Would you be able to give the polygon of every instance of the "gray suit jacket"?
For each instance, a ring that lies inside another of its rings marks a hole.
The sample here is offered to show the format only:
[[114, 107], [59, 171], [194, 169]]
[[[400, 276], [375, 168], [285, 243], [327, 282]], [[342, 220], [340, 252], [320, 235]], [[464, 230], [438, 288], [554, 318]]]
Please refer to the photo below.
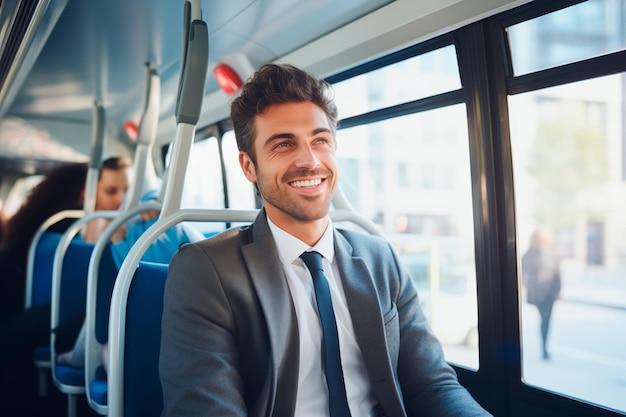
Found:
[[[230, 230], [210, 239], [183, 246], [171, 261], [165, 292], [160, 363], [160, 373], [164, 398], [164, 416], [292, 416], [294, 412], [298, 375], [299, 345], [296, 315], [288, 287], [263, 210], [251, 227]], [[336, 229], [334, 233], [336, 257], [356, 335], [374, 393], [382, 408], [381, 416], [489, 416], [457, 381], [454, 370], [445, 362], [442, 349], [430, 330], [419, 304], [417, 293], [409, 277], [389, 243], [379, 238], [351, 231]]]

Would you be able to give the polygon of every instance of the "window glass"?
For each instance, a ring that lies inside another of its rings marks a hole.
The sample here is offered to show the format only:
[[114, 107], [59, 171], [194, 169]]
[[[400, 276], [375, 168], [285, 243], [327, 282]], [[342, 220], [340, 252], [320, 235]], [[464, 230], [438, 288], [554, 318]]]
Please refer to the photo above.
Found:
[[460, 79], [454, 46], [450, 45], [446, 47], [399, 62], [362, 75], [351, 78], [333, 85], [335, 92], [335, 101], [338, 107], [340, 118], [346, 118], [379, 109], [408, 102], [461, 88]]
[[625, 103], [623, 96], [626, 74], [622, 73], [509, 97], [519, 262], [523, 363], [522, 372], [524, 383], [626, 412], [624, 390], [626, 367], [626, 216], [626, 189], [624, 163], [625, 136], [623, 120]]
[[520, 75], [597, 56], [608, 53], [623, 50], [626, 46], [626, 38], [623, 34], [626, 20], [626, 0], [590, 0], [568, 8], [564, 9], [512, 26], [508, 29], [513, 63], [514, 73]]
[[347, 198], [357, 211], [378, 223], [397, 250], [417, 286], [423, 308], [436, 334], [443, 344], [447, 361], [472, 369], [478, 369], [476, 282], [473, 229], [473, 215], [466, 110], [463, 104], [448, 107], [339, 131], [337, 143], [341, 185]]
[[[224, 208], [224, 193], [222, 183], [222, 176], [217, 139], [214, 136], [194, 143], [191, 150], [187, 169], [182, 197], [181, 206], [184, 209], [191, 208], [195, 209]], [[209, 234], [226, 229], [224, 223], [198, 222], [192, 223], [205, 234]]]
[[255, 208], [255, 189], [252, 183], [247, 180], [240, 166], [238, 156], [239, 152], [235, 138], [234, 131], [230, 130], [223, 135], [222, 145], [224, 156], [224, 163], [226, 172], [229, 200], [229, 208], [248, 210]]

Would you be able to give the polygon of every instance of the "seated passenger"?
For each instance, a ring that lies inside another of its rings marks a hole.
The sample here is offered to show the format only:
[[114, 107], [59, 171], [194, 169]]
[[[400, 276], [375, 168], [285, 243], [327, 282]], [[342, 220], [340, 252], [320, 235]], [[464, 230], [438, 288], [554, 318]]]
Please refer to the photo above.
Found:
[[334, 226], [328, 211], [339, 180], [336, 136], [337, 110], [328, 93], [331, 86], [290, 65], [265, 64], [254, 74], [231, 104], [231, 115], [239, 151], [239, 162], [246, 178], [256, 186], [264, 207], [250, 227], [229, 230], [213, 238], [182, 247], [171, 261], [165, 286], [159, 368], [163, 397], [163, 416], [231, 415], [328, 416], [490, 416], [458, 381], [455, 371], [445, 360], [443, 350], [429, 326], [410, 276], [388, 240]]
[[[63, 210], [78, 210], [83, 208], [84, 189], [87, 172], [87, 164], [65, 164], [57, 167], [44, 176], [43, 180], [30, 191], [22, 205], [14, 215], [6, 219], [4, 234], [0, 248], [0, 323], [23, 310], [25, 296], [27, 261], [30, 244], [40, 225], [52, 215]], [[67, 218], [51, 226], [50, 230], [62, 233], [76, 220]]]
[[[9, 222], [6, 243], [12, 244], [4, 256], [6, 261], [15, 262], [18, 274], [12, 276], [19, 284], [14, 283], [10, 293], [0, 293], [8, 301], [15, 299], [20, 305], [0, 320], [0, 339], [11, 343], [0, 343], [0, 391], [5, 398], [0, 403], [0, 414], [15, 417], [23, 416], [44, 415], [51, 410], [63, 410], [66, 399], [59, 391], [53, 390], [46, 398], [37, 397], [37, 371], [32, 362], [33, 351], [37, 347], [49, 344], [51, 305], [43, 305], [23, 310], [26, 262], [29, 244], [40, 224], [53, 214], [65, 209], [79, 209], [83, 208], [84, 190], [87, 168], [83, 164], [64, 166], [52, 172], [32, 191], [24, 205]], [[129, 185], [132, 164], [125, 158], [111, 158], [103, 162], [97, 186], [96, 210], [117, 210]], [[76, 317], [66, 326], [55, 332], [58, 349], [69, 349], [75, 340], [85, 317]], [[92, 240], [97, 238], [98, 229], [102, 230], [103, 223], [91, 222], [87, 228]], [[69, 219], [56, 224], [52, 229], [62, 232], [76, 220]]]
[[[142, 261], [168, 263], [181, 244], [199, 241], [205, 237], [200, 232], [185, 223], [178, 223], [161, 234], [148, 248], [142, 257]], [[142, 234], [158, 220], [158, 211], [146, 211], [138, 215], [116, 231], [112, 238], [111, 250], [115, 264], [118, 270], [135, 242]], [[58, 363], [80, 369], [85, 367], [85, 345], [86, 341], [85, 326], [84, 323], [72, 349], [60, 355], [57, 359]], [[106, 370], [108, 370], [108, 345], [104, 344], [101, 351], [102, 361]], [[158, 192], [154, 190], [147, 193], [142, 197], [141, 202], [156, 200]]]

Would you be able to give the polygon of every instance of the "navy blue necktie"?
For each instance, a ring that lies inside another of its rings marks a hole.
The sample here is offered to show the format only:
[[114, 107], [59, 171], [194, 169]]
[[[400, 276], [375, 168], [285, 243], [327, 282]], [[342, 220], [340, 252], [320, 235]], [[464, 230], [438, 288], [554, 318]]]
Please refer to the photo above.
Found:
[[323, 272], [322, 257], [318, 252], [304, 252], [301, 257], [311, 273], [315, 291], [317, 304], [323, 332], [323, 351], [325, 370], [329, 394], [329, 408], [331, 417], [349, 417], [350, 413], [347, 400], [343, 373], [341, 363], [337, 326], [333, 308], [329, 285], [326, 277]]

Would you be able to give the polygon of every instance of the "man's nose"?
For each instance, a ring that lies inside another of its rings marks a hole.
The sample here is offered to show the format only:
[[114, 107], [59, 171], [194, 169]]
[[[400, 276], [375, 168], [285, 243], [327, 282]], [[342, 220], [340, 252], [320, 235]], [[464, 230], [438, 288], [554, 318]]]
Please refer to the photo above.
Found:
[[307, 144], [308, 145], [303, 145], [299, 147], [297, 155], [296, 164], [298, 167], [315, 168], [320, 164], [318, 156], [311, 146]]

